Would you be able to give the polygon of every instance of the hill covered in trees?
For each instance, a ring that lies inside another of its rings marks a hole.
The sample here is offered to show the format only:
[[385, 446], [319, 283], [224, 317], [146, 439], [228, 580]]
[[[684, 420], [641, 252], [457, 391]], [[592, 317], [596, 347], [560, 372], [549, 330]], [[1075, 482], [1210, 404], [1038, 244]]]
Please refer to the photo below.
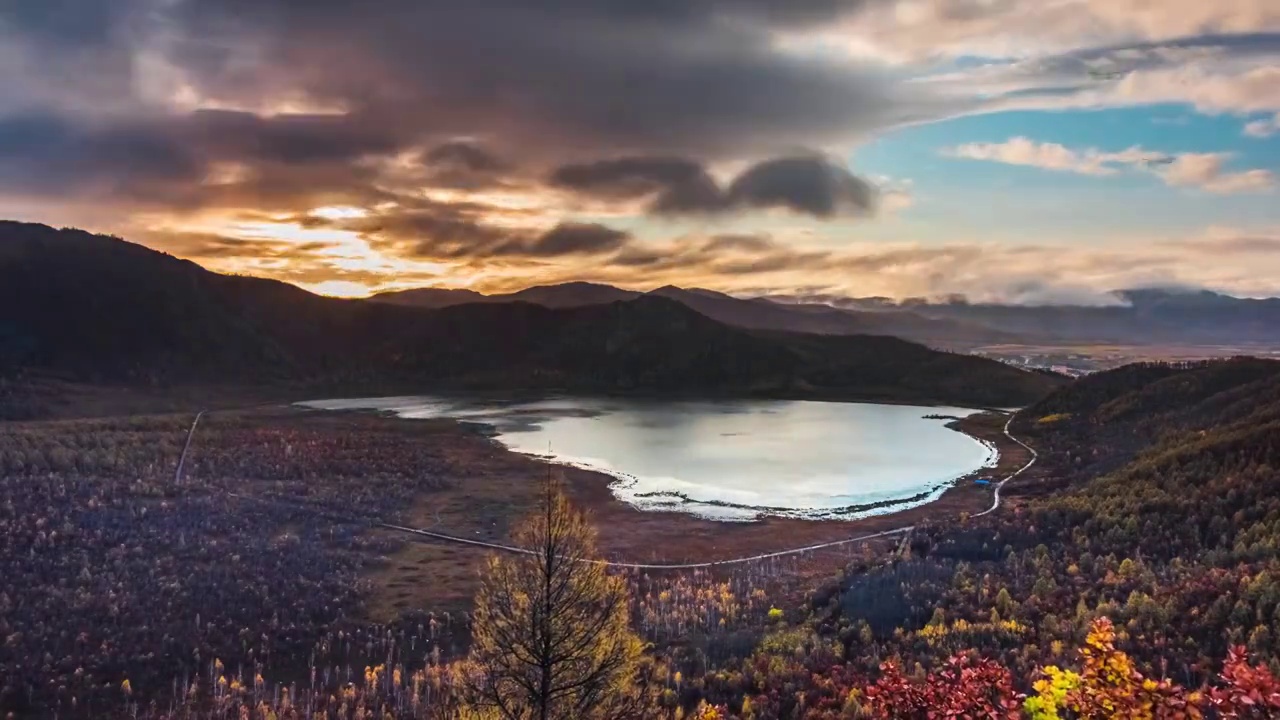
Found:
[[889, 335], [942, 348], [963, 349], [979, 345], [1019, 342], [1023, 337], [963, 320], [925, 317], [903, 308], [890, 313], [879, 309], [842, 308], [820, 303], [776, 302], [767, 298], [741, 298], [706, 289], [663, 286], [644, 293], [596, 283], [572, 282], [554, 285], [537, 286], [511, 293], [487, 295], [464, 289], [421, 288], [375, 294], [370, 301], [416, 307], [441, 308], [470, 303], [496, 303], [528, 302], [554, 308], [565, 308], [635, 299], [647, 296], [668, 298], [710, 318], [732, 326], [756, 330], [776, 330], [831, 335]]
[[[380, 568], [405, 539], [370, 532], [355, 514], [406, 525], [414, 497], [463, 481], [446, 469], [454, 457], [419, 426], [371, 416], [303, 416], [282, 426], [278, 411], [213, 413], [202, 421], [180, 483], [173, 472], [192, 419], [187, 415], [2, 424], [0, 530], [6, 574], [19, 579], [0, 593], [0, 711], [56, 709], [58, 717], [141, 717], [153, 720], [353, 718], [521, 718], [545, 701], [553, 718], [897, 720], [936, 718], [1272, 718], [1280, 714], [1280, 651], [1274, 629], [1280, 618], [1280, 504], [1276, 473], [1280, 363], [1239, 359], [1182, 366], [1137, 365], [1079, 380], [1017, 415], [1013, 431], [1040, 450], [1041, 463], [1006, 487], [1000, 511], [980, 517], [940, 517], [916, 527], [906, 542], [775, 558], [714, 570], [610, 569], [576, 560], [594, 557], [586, 520], [537, 508], [510, 542], [541, 551], [492, 557], [473, 613], [411, 612], [383, 626], [356, 617], [365, 600], [362, 570]], [[414, 582], [448, 581], [450, 566], [431, 563]], [[575, 528], [550, 552], [542, 527]]]
[[970, 405], [1014, 405], [1036, 400], [1061, 382], [1061, 378], [1018, 370], [987, 359], [939, 352], [899, 339], [881, 336], [823, 336], [747, 330], [722, 324], [666, 297], [646, 296], [627, 301], [556, 309], [530, 303], [466, 304], [436, 309], [321, 297], [285, 283], [209, 272], [192, 263], [113, 238], [31, 224], [5, 223], [0, 224], [0, 369], [52, 372], [77, 380], [150, 384], [245, 383], [342, 388], [366, 392], [385, 390], [552, 390], [578, 392], [687, 393], [943, 402]]
[[[923, 707], [1006, 708], [997, 716], [1046, 718], [1173, 717], [1268, 718], [1280, 715], [1280, 636], [1280, 427], [1280, 362], [1243, 358], [1185, 365], [1134, 365], [1079, 380], [1018, 414], [1013, 430], [1037, 447], [1045, 467], [1031, 479], [1007, 486], [1008, 508], [987, 517], [938, 522], [917, 530], [907, 557], [882, 565], [860, 563], [814, 594], [810, 618], [782, 649], [761, 650], [703, 679], [705, 700], [722, 706], [722, 716], [764, 718], [809, 717], [877, 717], [926, 717]], [[1241, 684], [1259, 683], [1242, 702], [1225, 699]], [[1099, 680], [1100, 658], [1110, 669], [1110, 680]], [[1056, 692], [1059, 704], [1052, 714], [1043, 709]]]
[[671, 298], [726, 324], [755, 329], [784, 329], [825, 334], [888, 334], [939, 347], [962, 349], [1001, 344], [1021, 344], [1074, 346], [1092, 344], [1274, 347], [1280, 332], [1280, 298], [1239, 298], [1208, 291], [1153, 288], [1115, 291], [1100, 305], [971, 303], [961, 298], [938, 302], [919, 298], [897, 301], [886, 298], [850, 298], [827, 295], [805, 296], [772, 295], [745, 299], [710, 290], [661, 287], [645, 293], [599, 284], [578, 282], [527, 288], [518, 292], [487, 295], [464, 289], [422, 288], [376, 294], [372, 301], [432, 308], [479, 302], [494, 303], [529, 302], [550, 307], [570, 307], [636, 298], [646, 293]]

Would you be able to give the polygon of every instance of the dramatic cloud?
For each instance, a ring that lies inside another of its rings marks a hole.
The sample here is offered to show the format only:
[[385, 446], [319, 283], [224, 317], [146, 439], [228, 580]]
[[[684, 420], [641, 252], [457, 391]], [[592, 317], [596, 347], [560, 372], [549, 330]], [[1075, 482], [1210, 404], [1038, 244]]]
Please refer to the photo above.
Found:
[[[913, 159], [901, 147], [878, 156], [878, 170], [918, 176], [920, 194], [904, 179], [858, 177], [845, 164], [859, 142], [907, 125], [1010, 110], [1086, 109], [1176, 103], [1180, 111], [1238, 117], [1233, 139], [1259, 146], [1280, 129], [1280, 6], [1271, 0], [1062, 0], [545, 0], [379, 0], [44, 0], [0, 6], [0, 212], [56, 223], [73, 222], [125, 235], [229, 271], [261, 274], [347, 294], [447, 277], [490, 288], [561, 279], [722, 287], [874, 286], [887, 293], [1000, 292], [1014, 298], [1086, 296], [1100, 286], [1142, 275], [1245, 288], [1243, 277], [1176, 265], [1209, 259], [1183, 246], [1134, 255], [971, 243], [951, 234], [986, 235], [936, 220], [947, 194]], [[1224, 195], [1268, 191], [1276, 182], [1265, 153], [1181, 152], [1071, 148], [1018, 137], [1005, 143], [963, 143], [967, 136], [950, 136], [954, 156], [1100, 177], [1146, 172], [1170, 186]], [[907, 242], [910, 227], [932, 235], [921, 246]], [[880, 218], [858, 227], [841, 219], [878, 213]]]
[[[381, 2], [286, 0], [264, 3], [241, 0], [58, 0], [5, 10], [6, 46], [17, 62], [0, 73], [6, 87], [15, 89], [4, 105], [80, 107], [96, 98], [127, 115], [198, 108], [235, 108], [263, 115], [336, 108], [347, 122], [378, 129], [385, 136], [480, 137], [522, 154], [569, 154], [582, 150], [680, 150], [711, 154], [791, 144], [798, 138], [843, 138], [892, 117], [892, 90], [876, 74], [844, 60], [797, 58], [776, 48], [772, 37], [782, 30], [808, 27], [856, 12], [861, 3], [837, 0], [670, 2], [636, 4], [621, 0], [526, 2], [491, 0], [461, 3], [438, 0], [386, 0]], [[55, 82], [77, 70], [93, 72], [67, 89], [74, 97], [59, 101]]]
[[463, 141], [452, 141], [443, 143], [428, 150], [423, 156], [426, 164], [432, 167], [448, 168], [477, 173], [491, 173], [504, 169], [505, 165], [496, 157], [476, 144]]
[[553, 185], [600, 198], [650, 200], [649, 211], [657, 214], [716, 214], [734, 210], [779, 208], [826, 219], [838, 214], [867, 214], [875, 208], [876, 187], [854, 176], [839, 163], [818, 155], [796, 155], [763, 161], [747, 168], [722, 189], [708, 171], [697, 162], [683, 158], [634, 157], [563, 166], [552, 174], [550, 181]]
[[619, 254], [594, 261], [590, 267], [573, 271], [541, 266], [527, 275], [495, 277], [480, 284], [483, 289], [502, 292], [535, 284], [584, 279], [646, 290], [670, 283], [748, 295], [777, 293], [780, 287], [811, 297], [921, 297], [935, 300], [959, 297], [972, 301], [1029, 304], [1117, 304], [1112, 291], [1125, 288], [1159, 286], [1201, 287], [1249, 296], [1271, 296], [1280, 293], [1280, 230], [1245, 231], [1214, 227], [1206, 232], [1180, 239], [1100, 247], [1040, 244], [1004, 244], [988, 242], [959, 242], [942, 245], [898, 244], [883, 246], [862, 243], [837, 251], [806, 251], [764, 235], [741, 236], [681, 237], [659, 244], [632, 244]]
[[820, 217], [829, 217], [842, 212], [865, 213], [875, 206], [875, 188], [867, 182], [855, 177], [842, 167], [819, 157], [795, 156], [766, 161], [749, 168], [731, 183], [727, 192], [729, 204], [761, 208], [782, 207]]
[[466, 190], [475, 190], [505, 185], [503, 174], [512, 169], [503, 160], [479, 145], [468, 141], [448, 141], [428, 149], [421, 157], [421, 174], [416, 180], [426, 185]]
[[370, 243], [375, 250], [395, 256], [436, 262], [481, 259], [542, 259], [598, 255], [623, 249], [632, 239], [630, 234], [596, 223], [559, 222], [547, 228], [518, 214], [505, 216], [502, 208], [474, 203], [443, 203], [419, 202], [415, 208], [395, 207], [371, 213], [348, 214], [338, 213], [316, 215], [293, 221], [334, 232], [348, 233]]
[[1115, 175], [1123, 168], [1144, 168], [1154, 173], [1171, 186], [1190, 187], [1221, 194], [1269, 191], [1276, 186], [1276, 178], [1270, 170], [1255, 169], [1238, 172], [1224, 171], [1224, 164], [1232, 157], [1225, 153], [1189, 153], [1171, 154], [1147, 151], [1137, 146], [1120, 152], [1103, 152], [1096, 149], [1074, 150], [1057, 143], [1041, 143], [1019, 136], [1002, 143], [970, 143], [948, 150], [944, 154], [955, 157], [1035, 167], [1049, 170], [1101, 176]]
[[727, 209], [726, 199], [717, 182], [700, 163], [686, 158], [668, 157], [628, 157], [561, 166], [553, 172], [549, 181], [553, 186], [604, 199], [624, 200], [643, 199], [650, 201], [650, 211], [660, 214], [671, 214], [716, 212]]
[[631, 236], [627, 233], [609, 228], [600, 224], [562, 223], [536, 237], [529, 240], [509, 242], [493, 248], [494, 255], [515, 254], [533, 257], [558, 257], [568, 255], [597, 255], [620, 249], [630, 241]]
[[1128, 43], [1171, 41], [1188, 36], [1261, 33], [1280, 29], [1280, 11], [1272, 0], [1225, 0], [1209, 3], [1192, 0], [1167, 0], [1156, 3], [1145, 0], [1070, 0], [1048, 3], [1037, 0], [885, 0], [867, 3], [865, 11], [824, 29], [829, 44], [859, 55], [871, 54], [903, 60], [943, 56], [1017, 57]]
[[1141, 106], [1168, 103], [1188, 105], [1197, 112], [1210, 115], [1231, 114], [1244, 117], [1254, 113], [1280, 113], [1280, 32], [1239, 35], [1193, 36], [1155, 43], [1144, 42], [1085, 48], [1048, 56], [1037, 50], [1003, 60], [990, 60], [916, 77], [909, 81], [936, 97], [949, 97], [951, 111], [961, 114], [989, 113], [1005, 110], [1051, 110]]

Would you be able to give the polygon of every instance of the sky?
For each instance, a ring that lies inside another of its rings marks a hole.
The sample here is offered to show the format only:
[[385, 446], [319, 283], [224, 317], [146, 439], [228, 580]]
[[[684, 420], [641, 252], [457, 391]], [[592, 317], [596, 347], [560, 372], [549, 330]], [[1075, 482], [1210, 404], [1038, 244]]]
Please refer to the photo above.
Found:
[[115, 234], [220, 271], [274, 277], [323, 294], [353, 296], [413, 286], [464, 287], [493, 293], [554, 282], [597, 281], [643, 290], [669, 284], [751, 294], [935, 297], [964, 295], [975, 301], [1092, 304], [1116, 302], [1112, 289], [1159, 286], [1202, 288], [1251, 297], [1280, 296], [1280, 2], [1265, 0], [456, 0], [46, 0], [0, 4], [0, 217]]

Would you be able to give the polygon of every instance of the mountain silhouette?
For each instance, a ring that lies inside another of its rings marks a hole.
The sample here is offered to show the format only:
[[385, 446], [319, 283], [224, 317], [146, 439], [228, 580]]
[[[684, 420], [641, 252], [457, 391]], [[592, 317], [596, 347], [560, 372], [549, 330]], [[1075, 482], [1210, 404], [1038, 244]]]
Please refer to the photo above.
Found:
[[655, 293], [621, 301], [554, 308], [529, 302], [467, 303], [436, 309], [319, 296], [280, 281], [212, 273], [195, 264], [115, 238], [39, 225], [0, 222], [0, 361], [6, 369], [50, 372], [79, 381], [155, 383], [277, 383], [303, 387], [338, 386], [355, 389], [538, 391], [707, 394], [1008, 405], [1033, 401], [1061, 382], [1056, 376], [1027, 372], [978, 357], [940, 352], [898, 338], [860, 335], [834, 336], [744, 329], [716, 321], [673, 299]]

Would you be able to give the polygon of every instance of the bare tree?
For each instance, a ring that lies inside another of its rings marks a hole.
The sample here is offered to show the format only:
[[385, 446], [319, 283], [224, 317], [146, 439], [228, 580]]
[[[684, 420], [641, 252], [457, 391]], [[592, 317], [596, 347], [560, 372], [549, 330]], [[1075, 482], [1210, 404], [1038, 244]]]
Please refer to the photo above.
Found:
[[484, 570], [474, 616], [472, 659], [480, 670], [473, 676], [470, 692], [477, 709], [511, 720], [605, 720], [613, 718], [642, 718], [657, 710], [655, 669], [642, 640], [629, 629], [629, 596], [623, 579], [608, 573], [604, 565], [596, 562], [595, 532], [588, 520], [548, 478], [542, 507], [516, 531], [517, 546], [530, 549], [529, 555], [491, 556]]

